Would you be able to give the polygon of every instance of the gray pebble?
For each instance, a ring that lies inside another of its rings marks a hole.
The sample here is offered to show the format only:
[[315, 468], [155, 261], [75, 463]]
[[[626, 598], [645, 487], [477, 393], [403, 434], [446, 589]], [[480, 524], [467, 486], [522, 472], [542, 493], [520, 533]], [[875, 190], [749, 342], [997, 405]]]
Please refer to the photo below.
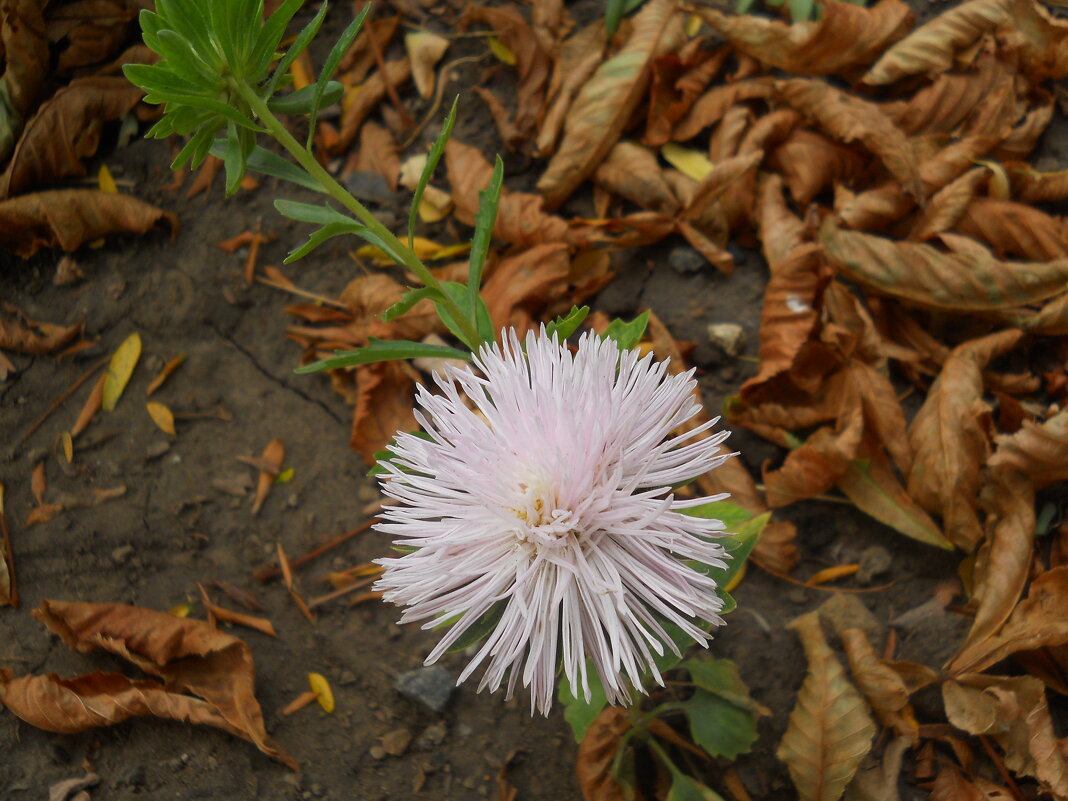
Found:
[[120, 546], [112, 550], [111, 555], [112, 560], [117, 564], [124, 564], [132, 554], [134, 550], [133, 546], [129, 544]]
[[890, 570], [892, 563], [891, 553], [884, 547], [876, 545], [863, 550], [859, 558], [859, 569], [857, 575], [857, 581], [862, 585], [870, 585], [875, 577], [882, 575]]
[[455, 681], [445, 668], [438, 666], [418, 668], [401, 674], [396, 680], [395, 689], [404, 696], [437, 712], [444, 710], [455, 686]]
[[670, 252], [668, 258], [668, 263], [671, 268], [680, 274], [693, 273], [703, 269], [706, 263], [705, 258], [693, 248], [689, 246], [681, 245], [673, 248]]

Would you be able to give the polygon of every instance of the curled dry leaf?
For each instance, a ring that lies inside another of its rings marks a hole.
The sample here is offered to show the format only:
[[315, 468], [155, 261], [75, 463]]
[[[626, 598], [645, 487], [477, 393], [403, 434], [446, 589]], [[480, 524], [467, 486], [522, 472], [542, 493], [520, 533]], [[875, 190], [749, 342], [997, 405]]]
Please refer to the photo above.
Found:
[[944, 231], [952, 229], [959, 223], [981, 186], [986, 181], [989, 171], [983, 167], [978, 167], [965, 173], [937, 191], [928, 201], [926, 205], [913, 222], [907, 238], [913, 241], [924, 241]]
[[825, 426], [810, 435], [801, 446], [791, 451], [779, 469], [765, 472], [763, 477], [769, 506], [774, 508], [822, 494], [836, 485], [849, 469], [860, 448], [864, 429], [864, 420], [861, 408], [855, 407], [847, 414], [840, 417], [835, 426]]
[[1026, 475], [1038, 490], [1057, 482], [1068, 480], [1068, 411], [1062, 411], [1040, 424], [1029, 420], [1024, 421], [1020, 430], [1012, 434], [996, 436], [996, 451], [987, 463], [991, 469], [1012, 469]]
[[264, 753], [296, 770], [298, 764], [270, 739], [265, 730], [261, 709], [254, 696], [254, 670], [250, 648], [243, 642], [200, 621], [122, 604], [45, 601], [32, 614], [70, 648], [85, 653], [101, 649], [123, 658], [146, 673], [163, 679], [163, 684], [150, 680], [132, 680], [119, 674], [93, 673], [67, 680], [51, 675], [13, 677], [10, 671], [0, 671], [0, 703], [30, 724], [52, 732], [75, 733], [97, 726], [114, 724], [141, 714], [212, 725], [249, 740]]
[[923, 508], [942, 515], [946, 537], [959, 547], [971, 552], [984, 537], [978, 518], [977, 502], [981, 481], [981, 471], [990, 450], [984, 419], [991, 411], [982, 399], [983, 387], [982, 369], [993, 359], [1011, 350], [1023, 336], [1022, 331], [1009, 329], [964, 343], [953, 350], [931, 388], [923, 405], [912, 421], [908, 434], [914, 457], [908, 480], [908, 492]]
[[602, 60], [607, 41], [607, 35], [603, 19], [599, 19], [578, 31], [563, 42], [556, 58], [547, 94], [546, 111], [541, 120], [536, 141], [536, 154], [545, 158], [553, 152], [572, 102], [582, 86], [593, 74]]
[[849, 279], [882, 293], [927, 308], [944, 309], [959, 312], [1003, 309], [1039, 302], [1062, 292], [1068, 279], [1068, 258], [1042, 262], [1020, 262], [1000, 261], [978, 243], [967, 252], [947, 253], [926, 244], [898, 241], [839, 228], [831, 217], [821, 226], [820, 237], [828, 263]]
[[366, 121], [360, 129], [360, 144], [355, 160], [355, 170], [378, 173], [383, 176], [392, 191], [396, 191], [402, 168], [397, 144], [391, 132], [386, 128], [372, 121]]
[[256, 490], [252, 507], [252, 514], [257, 515], [262, 507], [274, 483], [274, 479], [282, 468], [285, 457], [285, 447], [282, 439], [274, 439], [268, 443], [261, 455], [261, 460], [265, 469], [261, 469], [258, 476]]
[[7, 160], [22, 129], [23, 122], [34, 110], [42, 87], [49, 71], [49, 50], [47, 32], [42, 17], [44, 6], [35, 0], [17, 0], [5, 3], [4, 13], [0, 15], [0, 52], [4, 53], [5, 69], [0, 78], [0, 103], [10, 108], [13, 113], [6, 113], [0, 123], [0, 164]]
[[66, 177], [86, 175], [86, 169], [82, 161], [96, 153], [104, 123], [121, 118], [130, 112], [143, 96], [143, 91], [122, 77], [95, 77], [76, 79], [43, 104], [26, 126], [4, 173], [0, 178], [0, 198], [7, 198], [32, 188], [49, 184]]
[[1005, 164], [1010, 176], [1013, 196], [1022, 203], [1043, 203], [1063, 200], [1068, 197], [1068, 170], [1045, 172], [1035, 170], [1023, 163]]
[[889, 44], [905, 35], [911, 25], [913, 16], [908, 6], [900, 0], [881, 0], [870, 9], [840, 0], [820, 0], [820, 19], [796, 21], [792, 24], [749, 14], [728, 15], [709, 7], [697, 7], [696, 12], [705, 22], [722, 33], [737, 50], [777, 69], [803, 75], [850, 74], [873, 63]]
[[805, 207], [825, 189], [837, 183], [850, 184], [868, 169], [868, 160], [847, 146], [837, 143], [818, 133], [805, 128], [800, 128], [793, 131], [782, 144], [778, 145], [771, 153], [768, 160], [769, 166], [782, 174], [788, 185], [792, 196], [799, 207]]
[[405, 45], [412, 68], [412, 78], [420, 95], [424, 98], [428, 98], [433, 94], [435, 82], [435, 66], [442, 57], [449, 46], [449, 39], [427, 31], [418, 31], [406, 34], [405, 39]]
[[979, 197], [975, 197], [965, 207], [955, 228], [957, 232], [986, 243], [1000, 258], [1013, 257], [1036, 262], [1068, 259], [1068, 240], [1065, 236], [1065, 224], [1063, 219], [1055, 218], [1029, 205], [1008, 200]]
[[[351, 144], [364, 121], [387, 94], [387, 83], [381, 72], [376, 71], [364, 82], [347, 90], [342, 99], [342, 115], [337, 140], [330, 144], [330, 152], [336, 154], [346, 152]], [[411, 64], [408, 57], [386, 61], [383, 68], [391, 86], [397, 87], [407, 82], [411, 76]]]
[[565, 123], [563, 139], [537, 185], [550, 211], [560, 206], [578, 185], [590, 175], [616, 142], [644, 94], [648, 84], [652, 59], [659, 53], [673, 50], [683, 35], [677, 19], [675, 0], [648, 0], [634, 19], [632, 33], [619, 53], [605, 61], [584, 85], [572, 105]]
[[811, 119], [833, 138], [846, 143], [858, 141], [879, 158], [908, 194], [917, 199], [924, 197], [918, 165], [906, 135], [877, 105], [845, 92], [818, 80], [795, 78], [776, 83], [776, 95], [783, 102]]
[[987, 735], [1003, 749], [1005, 766], [1015, 773], [1033, 777], [1039, 781], [1042, 790], [1060, 801], [1068, 797], [1068, 748], [1056, 736], [1043, 682], [1030, 676], [1010, 678], [970, 674], [943, 684], [943, 699], [949, 721], [955, 726], [974, 735]]
[[769, 100], [774, 97], [776, 91], [774, 79], [762, 77], [716, 86], [698, 98], [688, 113], [676, 125], [673, 132], [673, 140], [684, 141], [691, 139], [707, 127], [719, 122], [729, 110], [744, 102], [754, 100]]
[[877, 656], [864, 631], [858, 628], [842, 630], [839, 635], [848, 660], [853, 679], [870, 704], [880, 722], [914, 745], [919, 742], [919, 725], [909, 701], [910, 691], [904, 680], [896, 671]]
[[356, 370], [356, 400], [351, 429], [350, 446], [360, 454], [368, 465], [375, 464], [375, 453], [384, 449], [397, 431], [413, 431], [419, 426], [414, 416], [413, 392], [414, 382], [406, 363], [391, 361], [360, 366]]
[[585, 736], [579, 745], [576, 762], [576, 772], [581, 793], [586, 801], [643, 801], [640, 794], [628, 795], [612, 776], [612, 767], [623, 737], [631, 727], [627, 709], [607, 705], [587, 728]]
[[1008, 801], [1014, 797], [1008, 790], [981, 779], [969, 780], [964, 778], [960, 770], [952, 765], [944, 765], [931, 784], [931, 801]]
[[510, 325], [522, 334], [537, 325], [539, 314], [548, 304], [566, 294], [570, 269], [569, 247], [562, 243], [545, 243], [503, 259], [483, 286], [481, 293], [496, 330]]
[[33, 355], [41, 355], [53, 352], [72, 341], [82, 332], [84, 324], [80, 323], [69, 326], [62, 326], [50, 323], [37, 322], [25, 317], [18, 309], [5, 303], [0, 307], [0, 311], [10, 313], [12, 317], [0, 313], [0, 348]]
[[826, 642], [817, 611], [795, 618], [789, 625], [800, 637], [808, 665], [808, 671], [776, 755], [786, 763], [801, 801], [836, 801], [840, 797], [870, 749], [875, 730], [864, 700], [849, 681], [841, 665]]
[[1068, 642], [1068, 566], [1060, 566], [1042, 574], [1033, 581], [1027, 598], [1018, 604], [1005, 624], [997, 634], [956, 655], [947, 667], [956, 674], [981, 671], [1012, 654], [1039, 648], [1061, 646]]
[[621, 141], [613, 147], [594, 173], [593, 181], [644, 208], [655, 210], [670, 216], [679, 210], [679, 203], [662, 173], [655, 154], [647, 148], [630, 141]]
[[43, 247], [59, 246], [68, 251], [73, 251], [84, 243], [115, 232], [144, 233], [153, 230], [166, 230], [173, 236], [178, 230], [177, 216], [131, 196], [84, 189], [65, 189], [28, 194], [0, 201], [0, 248], [9, 250], [25, 258], [32, 256]]

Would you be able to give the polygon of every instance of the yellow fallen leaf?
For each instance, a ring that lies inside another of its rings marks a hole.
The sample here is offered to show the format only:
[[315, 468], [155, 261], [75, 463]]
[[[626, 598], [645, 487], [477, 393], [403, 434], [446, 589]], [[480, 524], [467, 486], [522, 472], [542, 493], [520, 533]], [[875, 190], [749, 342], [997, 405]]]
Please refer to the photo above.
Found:
[[72, 436], [69, 431], [64, 431], [61, 435], [61, 440], [64, 456], [69, 465], [73, 460], [73, 445]]
[[418, 214], [421, 221], [428, 223], [438, 222], [446, 217], [451, 211], [454, 205], [449, 193], [427, 184], [418, 209]]
[[102, 408], [106, 411], [112, 411], [115, 407], [125, 388], [133, 372], [141, 354], [142, 344], [138, 333], [134, 332], [117, 348], [110, 361], [105, 378], [102, 395]]
[[687, 19], [685, 26], [686, 35], [690, 38], [696, 36], [701, 27], [702, 21], [701, 17], [696, 14], [691, 13]]
[[422, 98], [429, 98], [433, 93], [435, 78], [434, 68], [445, 52], [449, 45], [449, 40], [436, 34], [424, 31], [405, 34], [405, 45], [412, 67], [412, 78]]
[[149, 401], [146, 405], [146, 409], [157, 426], [165, 433], [171, 436], [175, 436], [174, 418], [170, 409], [162, 403]]
[[91, 241], [86, 245], [91, 249], [99, 249], [103, 247], [106, 243], [106, 237], [101, 237]]
[[308, 673], [308, 679], [310, 688], [314, 692], [319, 703], [325, 712], [329, 713], [333, 712], [335, 705], [333, 694], [330, 686], [326, 679], [321, 674], [315, 673]]
[[274, 484], [283, 484], [291, 482], [295, 473], [294, 467], [287, 467], [276, 475], [274, 479]]
[[111, 194], [118, 194], [118, 189], [115, 181], [106, 164], [102, 164], [98, 173], [98, 183], [100, 191]]
[[853, 575], [859, 571], [860, 565], [858, 564], [843, 565], [833, 566], [819, 571], [810, 578], [807, 583], [812, 585], [816, 585]]
[[174, 606], [168, 610], [168, 613], [177, 617], [184, 618], [188, 617], [192, 609], [192, 605], [188, 602], [184, 602]]
[[487, 43], [492, 54], [500, 61], [510, 66], [514, 66], [518, 63], [515, 55], [501, 40], [493, 36], [487, 37]]
[[186, 358], [186, 354], [180, 354], [173, 358], [162, 368], [160, 372], [150, 383], [146, 389], [146, 396], [152, 395], [183, 362]]
[[701, 181], [713, 170], [714, 166], [704, 153], [692, 148], [688, 148], [674, 143], [667, 143], [661, 148], [660, 153], [665, 160], [681, 172], [696, 181]]
[[[433, 241], [420, 237], [414, 237], [414, 251], [421, 260], [435, 260], [452, 256], [459, 252], [465, 252], [469, 245], [463, 245], [464, 251], [458, 251], [455, 246], [445, 247]], [[396, 262], [378, 247], [373, 245], [365, 245], [354, 252], [358, 258], [371, 259], [376, 266], [387, 266]]]

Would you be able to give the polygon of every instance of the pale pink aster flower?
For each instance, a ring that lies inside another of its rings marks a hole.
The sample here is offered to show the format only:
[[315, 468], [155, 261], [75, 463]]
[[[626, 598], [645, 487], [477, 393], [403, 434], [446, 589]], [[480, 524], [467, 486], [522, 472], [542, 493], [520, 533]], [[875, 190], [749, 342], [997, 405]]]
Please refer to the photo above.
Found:
[[456, 619], [425, 661], [433, 664], [475, 621], [501, 603], [502, 615], [459, 678], [460, 683], [486, 662], [479, 689], [497, 690], [506, 679], [509, 698], [519, 680], [531, 690], [531, 708], [548, 714], [560, 662], [575, 697], [590, 698], [586, 659], [591, 660], [611, 703], [630, 702], [629, 684], [639, 689], [646, 669], [662, 684], [653, 656], [678, 650], [659, 620], [670, 621], [704, 646], [711, 637], [697, 622], [722, 623], [715, 581], [684, 563], [687, 559], [723, 568], [722, 522], [685, 515], [680, 510], [725, 497], [676, 500], [670, 489], [721, 464], [730, 454], [718, 453], [727, 432], [696, 440], [715, 420], [679, 437], [670, 432], [697, 413], [692, 372], [668, 376], [666, 365], [588, 333], [582, 336], [575, 355], [553, 338], [528, 333], [523, 349], [514, 331], [508, 331], [502, 345], [485, 346], [475, 359], [476, 371], [451, 367], [435, 376], [441, 395], [419, 388], [417, 418], [430, 440], [399, 432], [382, 480], [384, 491], [398, 502], [386, 508], [377, 529], [394, 537], [394, 544], [416, 549], [399, 557], [378, 560], [386, 569], [375, 586], [387, 601], [407, 607], [400, 622], [423, 621], [426, 629]]

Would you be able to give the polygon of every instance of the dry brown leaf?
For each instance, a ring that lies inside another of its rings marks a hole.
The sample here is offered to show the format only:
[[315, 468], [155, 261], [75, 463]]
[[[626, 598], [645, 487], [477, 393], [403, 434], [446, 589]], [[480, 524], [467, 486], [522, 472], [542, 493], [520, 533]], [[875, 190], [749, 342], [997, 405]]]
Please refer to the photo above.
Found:
[[741, 143], [753, 122], [753, 113], [747, 106], [739, 105], [726, 110], [722, 119], [718, 122], [709, 139], [708, 155], [710, 160], [715, 163], [737, 154]]
[[405, 46], [412, 68], [412, 78], [420, 95], [425, 99], [433, 94], [435, 82], [435, 67], [449, 46], [449, 39], [427, 31], [418, 31], [406, 34], [405, 39]]
[[1056, 647], [1068, 643], [1068, 566], [1060, 566], [1042, 574], [1033, 581], [1027, 598], [1018, 604], [1005, 624], [997, 634], [972, 648], [957, 654], [947, 667], [955, 673], [979, 672], [1012, 654], [1044, 647]]
[[381, 362], [362, 366], [356, 368], [356, 400], [351, 429], [350, 446], [360, 454], [368, 465], [375, 464], [375, 453], [383, 449], [398, 431], [412, 431], [418, 427], [413, 410], [414, 404], [413, 399], [414, 381], [400, 362]]
[[820, 237], [828, 263], [846, 277], [876, 291], [927, 308], [945, 309], [957, 312], [1004, 309], [1039, 302], [1062, 292], [1068, 279], [1068, 258], [1042, 262], [1020, 262], [1000, 261], [978, 243], [967, 252], [947, 253], [926, 244], [898, 241], [839, 228], [831, 217], [821, 226]]
[[254, 670], [250, 648], [243, 642], [200, 621], [122, 604], [69, 603], [45, 600], [32, 614], [71, 648], [84, 654], [101, 648], [124, 659], [146, 673], [161, 678], [164, 684], [149, 680], [132, 680], [117, 674], [94, 673], [66, 680], [54, 675], [13, 677], [9, 671], [0, 672], [0, 702], [27, 723], [49, 731], [72, 734], [96, 726], [114, 724], [133, 716], [148, 714], [216, 726], [251, 741], [264, 753], [297, 770], [297, 763], [276, 745], [266, 733], [262, 713], [254, 694]]
[[643, 801], [643, 797], [637, 793], [630, 795], [612, 778], [612, 766], [623, 737], [632, 725], [626, 708], [606, 706], [589, 726], [582, 741], [579, 745], [576, 761], [576, 773], [583, 798], [587, 801]]
[[1024, 163], [1004, 164], [1010, 176], [1013, 196], [1022, 203], [1042, 203], [1058, 201], [1068, 198], [1068, 170], [1049, 172], [1036, 171]]
[[515, 97], [517, 113], [514, 126], [525, 139], [532, 135], [544, 110], [546, 90], [552, 65], [550, 57], [543, 49], [538, 38], [515, 7], [472, 6], [465, 14], [461, 22], [462, 26], [474, 22], [486, 24], [493, 28], [499, 40], [515, 55], [519, 81]]
[[360, 144], [355, 160], [355, 170], [378, 173], [383, 176], [391, 190], [396, 191], [401, 171], [401, 164], [398, 148], [391, 132], [386, 128], [372, 121], [367, 121], [360, 128]]
[[252, 507], [252, 514], [257, 515], [261, 509], [274, 483], [275, 477], [282, 468], [285, 457], [285, 447], [282, 439], [274, 439], [268, 443], [261, 455], [261, 459], [265, 467], [271, 469], [261, 469], [258, 476], [256, 490]]
[[1062, 411], [1041, 424], [1028, 420], [1024, 421], [1020, 430], [1015, 433], [996, 437], [996, 451], [987, 463], [991, 469], [1001, 468], [1018, 470], [1029, 478], [1037, 490], [1060, 481], [1068, 480], [1068, 411]]
[[776, 755], [786, 763], [801, 801], [837, 801], [871, 747], [871, 742], [876, 730], [863, 699], [848, 679], [841, 665], [826, 642], [817, 612], [811, 612], [794, 619], [788, 627], [797, 632], [804, 648], [808, 670]]
[[[335, 154], [347, 152], [363, 122], [387, 94], [387, 83], [381, 72], [376, 71], [363, 83], [347, 90], [342, 100], [342, 112], [337, 141], [331, 143], [330, 152]], [[408, 81], [411, 75], [411, 66], [408, 57], [384, 62], [385, 72], [389, 79], [389, 84], [395, 87], [399, 87]]]
[[499, 98], [491, 91], [483, 87], [473, 87], [474, 92], [484, 101], [497, 129], [499, 137], [508, 150], [517, 150], [529, 136], [518, 129], [510, 113]]
[[908, 194], [920, 200], [924, 195], [919, 168], [906, 135], [877, 105], [835, 88], [820, 80], [796, 78], [776, 82], [776, 96], [783, 102], [811, 119], [833, 138], [846, 143], [858, 141], [879, 158]]
[[599, 19], [571, 36], [563, 42], [555, 62], [547, 94], [546, 111], [540, 123], [536, 144], [536, 154], [546, 158], [553, 153], [572, 101], [582, 86], [592, 75], [601, 62], [607, 41], [607, 36], [603, 20]]
[[[993, 793], [976, 782], [965, 779], [959, 769], [952, 765], [943, 765], [932, 783], [930, 801], [1006, 801], [1013, 798], [1012, 794], [1002, 788], [996, 788], [997, 794]], [[988, 782], [977, 780], [988, 787], [993, 787]]]
[[363, 29], [340, 61], [338, 80], [348, 87], [359, 85], [376, 65], [375, 48], [370, 44], [372, 35], [379, 50], [384, 54], [400, 25], [401, 17], [399, 14], [389, 17], [373, 19], [366, 21]]
[[735, 107], [740, 103], [752, 100], [769, 100], [775, 96], [775, 83], [773, 79], [762, 77], [717, 86], [702, 95], [694, 104], [690, 110], [676, 125], [673, 132], [673, 140], [684, 141], [691, 139], [707, 127], [719, 122], [731, 108]]
[[75, 438], [86, 429], [102, 405], [104, 384], [107, 378], [107, 372], [101, 374], [91, 390], [74, 424], [69, 431], [71, 437]]
[[0, 315], [0, 348], [33, 355], [41, 355], [53, 352], [72, 341], [83, 331], [84, 323], [79, 323], [69, 326], [62, 326], [50, 323], [37, 322], [26, 317], [16, 308], [5, 303], [0, 307], [0, 311], [13, 314], [14, 320], [5, 314]]
[[0, 97], [5, 97], [14, 113], [5, 115], [6, 123], [0, 130], [0, 163], [5, 162], [13, 149], [21, 131], [22, 122], [36, 109], [39, 94], [49, 73], [49, 50], [47, 33], [42, 18], [43, 6], [35, 0], [17, 0], [5, 3], [4, 12], [0, 17], [0, 52], [5, 54], [5, 69], [0, 78]]
[[1039, 781], [1042, 789], [1060, 801], [1068, 797], [1068, 748], [1056, 737], [1043, 683], [1030, 676], [1010, 678], [970, 674], [943, 684], [943, 696], [947, 717], [954, 726], [975, 735], [987, 735], [1003, 749], [1005, 766], [1015, 773], [1033, 777]]
[[[1036, 147], [1040, 138], [1052, 121], [1055, 110], [1055, 99], [1053, 94], [1036, 89], [1038, 96], [1037, 102], [1029, 109], [1024, 117], [991, 152], [991, 157], [1001, 161], [1017, 161], [1027, 158]], [[1068, 46], [1062, 49], [1068, 55]]]
[[64, 41], [66, 45], [60, 55], [56, 71], [61, 74], [67, 73], [78, 68], [100, 63], [108, 58], [127, 40], [131, 26], [137, 14], [139, 3], [122, 0], [85, 0], [71, 3], [49, 10], [47, 21], [49, 37], [52, 42]]
[[495, 268], [481, 290], [496, 331], [508, 326], [513, 327], [522, 335], [537, 324], [539, 313], [551, 302], [566, 294], [570, 269], [569, 247], [561, 243], [545, 243], [503, 259]]
[[982, 468], [990, 450], [984, 418], [990, 414], [990, 408], [982, 401], [983, 387], [982, 369], [993, 359], [1011, 350], [1024, 335], [1019, 330], [1005, 330], [967, 342], [953, 350], [928, 393], [927, 398], [910, 425], [909, 438], [914, 456], [912, 468], [908, 475], [908, 493], [923, 507], [942, 516], [946, 538], [965, 551], [972, 551], [984, 537], [977, 510]]
[[969, 46], [987, 32], [1012, 21], [1013, 15], [1021, 12], [1024, 7], [1031, 5], [1031, 0], [969, 0], [956, 7], [943, 12], [889, 48], [863, 78], [863, 82], [872, 85], [891, 83], [909, 75], [938, 73], [950, 68], [957, 53]]
[[667, 215], [674, 215], [679, 209], [679, 203], [659, 166], [656, 155], [644, 146], [624, 140], [615, 145], [593, 174], [593, 180], [598, 184], [629, 200], [642, 208], [652, 209]]
[[899, 673], [877, 656], [864, 631], [856, 627], [838, 632], [846, 654], [853, 679], [870, 704], [880, 722], [914, 745], [919, 742], [919, 725], [909, 701], [910, 690]]
[[782, 466], [778, 470], [765, 471], [763, 477], [767, 502], [772, 509], [801, 500], [821, 495], [836, 485], [847, 473], [860, 448], [864, 430], [864, 418], [860, 407], [854, 407], [848, 415], [840, 416], [835, 426], [825, 426], [810, 435], [801, 446], [788, 453]]
[[114, 232], [144, 233], [151, 230], [168, 230], [172, 236], [177, 232], [178, 222], [176, 216], [131, 196], [84, 189], [67, 189], [33, 193], [0, 201], [0, 246], [27, 259], [43, 247], [59, 246], [68, 251], [73, 251], [82, 244]]
[[1065, 224], [1063, 219], [1055, 218], [1029, 205], [1008, 200], [975, 197], [965, 208], [956, 226], [955, 231], [988, 244], [999, 258], [1018, 258], [1026, 261], [1041, 262], [1068, 258], [1068, 240], [1065, 236]]
[[128, 114], [143, 96], [143, 91], [122, 77], [101, 77], [77, 78], [43, 104], [26, 126], [4, 173], [0, 178], [0, 199], [19, 194], [29, 189], [53, 183], [62, 178], [86, 175], [86, 169], [82, 160], [95, 154], [104, 124]]
[[932, 195], [924, 208], [913, 221], [907, 238], [912, 241], [923, 241], [947, 230], [953, 229], [961, 219], [989, 174], [989, 169], [982, 167], [976, 167], [955, 179]]
[[578, 185], [590, 175], [616, 142], [644, 94], [649, 83], [651, 63], [659, 51], [671, 51], [683, 35], [676, 16], [676, 0], [649, 0], [634, 18], [631, 36], [619, 53], [605, 61], [579, 91], [567, 116], [562, 141], [537, 184], [538, 191], [544, 196], [547, 209], [553, 210], [560, 206]]
[[720, 47], [713, 51], [706, 49], [704, 37], [699, 37], [689, 41], [677, 54], [669, 53], [654, 61], [645, 135], [641, 138], [644, 145], [660, 146], [670, 141], [674, 124], [686, 114], [699, 96], [720, 71], [731, 52], [730, 47]]
[[805, 207], [820, 193], [835, 183], [851, 184], [868, 169], [869, 161], [850, 148], [806, 128], [800, 128], [793, 131], [784, 142], [776, 147], [769, 155], [768, 165], [783, 175], [793, 198], [799, 207]]
[[908, 6], [900, 0], [881, 0], [870, 9], [840, 0], [820, 0], [820, 19], [790, 23], [749, 14], [727, 15], [712, 8], [697, 7], [696, 11], [704, 21], [721, 32], [737, 50], [777, 69], [802, 75], [854, 74], [858, 68], [866, 68], [894, 41], [904, 36], [912, 24], [913, 16]]

